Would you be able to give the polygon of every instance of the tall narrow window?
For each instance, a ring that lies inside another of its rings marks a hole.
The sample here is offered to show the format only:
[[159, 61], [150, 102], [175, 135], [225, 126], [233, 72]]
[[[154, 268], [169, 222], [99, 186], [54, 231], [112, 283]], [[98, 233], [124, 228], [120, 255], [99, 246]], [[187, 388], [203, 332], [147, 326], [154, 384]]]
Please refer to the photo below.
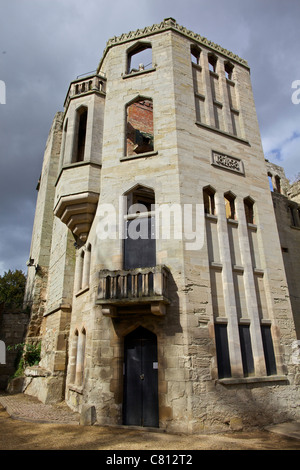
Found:
[[147, 43], [138, 43], [132, 48], [128, 50], [127, 57], [127, 74], [140, 71], [146, 70], [152, 67], [152, 51], [151, 44]]
[[277, 372], [276, 363], [273, 344], [271, 332], [271, 327], [268, 325], [262, 325], [261, 328], [263, 344], [265, 358], [267, 373], [267, 375], [275, 375]]
[[225, 75], [228, 80], [232, 80], [233, 76], [233, 68], [234, 68], [232, 64], [228, 62], [226, 62], [224, 67], [225, 69]]
[[86, 332], [84, 328], [83, 328], [78, 338], [77, 348], [76, 363], [76, 365], [75, 384], [80, 386], [83, 382], [84, 372], [85, 352], [86, 342]]
[[68, 126], [68, 119], [66, 119], [66, 121], [64, 125], [64, 127], [62, 139], [61, 150], [60, 158], [59, 171], [63, 165], [65, 153], [65, 149], [66, 141]]
[[235, 206], [235, 196], [230, 192], [224, 194], [225, 206], [226, 214], [226, 218], [229, 219], [236, 219]]
[[244, 199], [244, 204], [246, 220], [247, 223], [253, 224], [255, 223], [254, 218], [254, 201], [249, 197]]
[[151, 99], [139, 99], [127, 106], [126, 147], [126, 152], [127, 156], [136, 155], [153, 151], [154, 147], [153, 124], [153, 104]]
[[78, 344], [78, 330], [76, 330], [72, 341], [72, 345], [70, 361], [70, 383], [73, 384], [75, 383], [76, 371], [77, 354]]
[[254, 374], [254, 363], [252, 349], [249, 325], [239, 325], [239, 331], [241, 350], [242, 359], [244, 375], [246, 377], [251, 375]]
[[203, 196], [204, 210], [205, 214], [215, 215], [215, 190], [209, 186], [203, 189]]
[[217, 57], [215, 55], [211, 54], [209, 54], [208, 57], [209, 70], [212, 72], [216, 73], [217, 63]]
[[124, 269], [132, 269], [140, 267], [151, 267], [156, 265], [156, 251], [155, 228], [155, 218], [151, 210], [152, 205], [155, 204], [155, 197], [152, 189], [141, 186], [138, 186], [127, 194], [127, 205], [128, 209], [125, 222], [124, 257]]
[[231, 370], [229, 352], [228, 342], [227, 329], [227, 324], [215, 324], [215, 331], [216, 349], [217, 355], [218, 375], [219, 379], [231, 377]]
[[195, 46], [191, 46], [191, 59], [192, 63], [197, 64], [195, 65], [200, 65], [200, 50], [199, 48]]
[[77, 110], [76, 115], [75, 132], [73, 150], [73, 157], [72, 162], [79, 162], [84, 160], [84, 157], [86, 140], [87, 120], [88, 112], [87, 107], [83, 106]]

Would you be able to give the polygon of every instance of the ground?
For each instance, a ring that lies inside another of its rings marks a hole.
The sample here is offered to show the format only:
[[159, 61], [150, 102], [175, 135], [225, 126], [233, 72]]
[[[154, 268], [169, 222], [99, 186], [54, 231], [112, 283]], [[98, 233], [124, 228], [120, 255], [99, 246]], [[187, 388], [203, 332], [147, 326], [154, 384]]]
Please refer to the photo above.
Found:
[[300, 440], [285, 437], [263, 430], [248, 432], [239, 432], [211, 435], [190, 435], [168, 434], [161, 432], [153, 432], [137, 430], [130, 430], [126, 428], [117, 428], [97, 426], [83, 426], [76, 424], [44, 423], [31, 421], [24, 418], [14, 419], [0, 404], [0, 450], [98, 450], [115, 451], [130, 450], [134, 451], [147, 450], [241, 450], [300, 450]]

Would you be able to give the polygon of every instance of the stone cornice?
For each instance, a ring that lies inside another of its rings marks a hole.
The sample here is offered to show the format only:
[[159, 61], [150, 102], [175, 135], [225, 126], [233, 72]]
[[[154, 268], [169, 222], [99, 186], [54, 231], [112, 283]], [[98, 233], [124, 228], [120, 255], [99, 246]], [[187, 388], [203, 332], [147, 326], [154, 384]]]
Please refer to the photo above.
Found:
[[134, 40], [140, 39], [147, 36], [163, 32], [168, 30], [172, 30], [187, 37], [192, 40], [199, 43], [199, 44], [209, 48], [214, 51], [223, 55], [236, 62], [237, 62], [245, 67], [249, 68], [247, 61], [241, 58], [237, 55], [227, 50], [204, 37], [187, 29], [186, 27], [180, 25], [172, 18], [166, 18], [161, 23], [126, 33], [124, 33], [120, 36], [115, 36], [107, 41], [106, 47], [99, 65], [97, 73], [99, 73], [103, 60], [107, 52], [111, 47]]

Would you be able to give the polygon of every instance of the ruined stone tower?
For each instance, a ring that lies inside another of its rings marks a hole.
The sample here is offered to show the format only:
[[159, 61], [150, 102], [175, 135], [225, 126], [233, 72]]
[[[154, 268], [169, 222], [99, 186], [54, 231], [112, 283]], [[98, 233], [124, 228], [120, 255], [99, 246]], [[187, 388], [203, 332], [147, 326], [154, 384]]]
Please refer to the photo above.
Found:
[[28, 341], [42, 341], [42, 356], [39, 367], [26, 370], [27, 392], [48, 403], [64, 399], [72, 409], [80, 411], [93, 406], [97, 423], [149, 426], [188, 432], [225, 429], [269, 423], [299, 417], [297, 361], [291, 361], [292, 346], [296, 336], [283, 260], [252, 93], [249, 68], [246, 61], [168, 18], [161, 23], [109, 39], [96, 73], [73, 81], [68, 90], [63, 112], [57, 114], [48, 138], [39, 188], [25, 301], [32, 306], [32, 318]]

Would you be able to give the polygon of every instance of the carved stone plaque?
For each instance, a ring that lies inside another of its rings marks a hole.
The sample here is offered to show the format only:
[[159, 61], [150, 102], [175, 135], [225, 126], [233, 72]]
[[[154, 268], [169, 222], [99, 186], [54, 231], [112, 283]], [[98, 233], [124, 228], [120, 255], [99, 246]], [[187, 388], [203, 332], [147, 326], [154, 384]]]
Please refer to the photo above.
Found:
[[212, 165], [235, 172], [239, 173], [244, 175], [244, 166], [242, 161], [238, 158], [230, 156], [214, 151], [212, 151]]

